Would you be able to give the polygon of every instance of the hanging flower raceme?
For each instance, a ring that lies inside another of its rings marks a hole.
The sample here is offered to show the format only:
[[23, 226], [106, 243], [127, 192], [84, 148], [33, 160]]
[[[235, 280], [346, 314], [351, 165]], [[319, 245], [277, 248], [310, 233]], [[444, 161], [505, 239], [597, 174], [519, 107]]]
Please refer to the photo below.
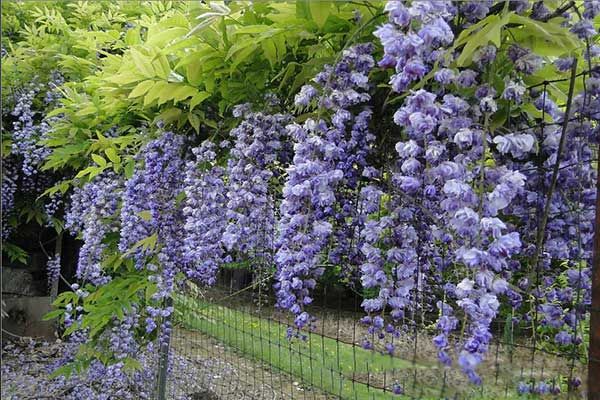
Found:
[[141, 165], [126, 183], [121, 214], [121, 238], [119, 244], [119, 250], [124, 253], [131, 249], [135, 250], [136, 262], [140, 268], [145, 260], [146, 254], [141, 250], [133, 249], [134, 245], [154, 234], [159, 235], [166, 240], [173, 229], [169, 227], [169, 222], [175, 222], [174, 217], [179, 213], [174, 200], [181, 190], [183, 161], [181, 157], [183, 138], [168, 131], [159, 138], [148, 143], [138, 155], [138, 161]]
[[17, 192], [18, 188], [17, 182], [19, 177], [17, 164], [13, 158], [2, 158], [2, 165], [1, 190], [2, 212], [1, 218], [2, 228], [2, 240], [7, 240], [12, 231], [12, 228], [9, 223], [9, 215], [13, 212], [15, 204], [15, 193]]
[[377, 29], [374, 34], [380, 39], [384, 49], [384, 56], [379, 62], [379, 66], [386, 68], [396, 68], [389, 82], [395, 92], [403, 92], [414, 82], [422, 78], [431, 71], [435, 61], [441, 62], [446, 56], [443, 47], [452, 43], [454, 39], [454, 34], [446, 21], [456, 12], [450, 1], [414, 1], [409, 7], [405, 1], [389, 1], [384, 8], [389, 14], [389, 22]]
[[[158, 301], [169, 297], [173, 289], [177, 272], [181, 271], [186, 261], [184, 255], [184, 234], [180, 226], [184, 226], [184, 215], [178, 199], [184, 188], [184, 162], [182, 157], [183, 137], [167, 132], [160, 137], [148, 143], [141, 151], [138, 160], [140, 165], [126, 184], [121, 211], [121, 233], [119, 249], [126, 254], [132, 250], [137, 268], [145, 268], [153, 274], [148, 278], [157, 283], [157, 290], [152, 299]], [[160, 317], [168, 317], [172, 311], [172, 307], [158, 308], [147, 306], [149, 316], [146, 320], [146, 330], [150, 333], [156, 326], [155, 320]], [[161, 330], [162, 337], [167, 337], [170, 326], [164, 326]], [[169, 322], [163, 318], [163, 324]]]
[[284, 154], [288, 149], [286, 144], [287, 138], [286, 126], [291, 122], [291, 116], [283, 114], [268, 114], [260, 112], [251, 112], [249, 104], [235, 107], [234, 114], [243, 117], [243, 121], [230, 132], [232, 145], [227, 165], [227, 225], [222, 237], [222, 241], [228, 252], [240, 256], [261, 259], [267, 262], [273, 252], [276, 202], [272, 180], [288, 166], [283, 163], [290, 157]]
[[208, 285], [214, 285], [219, 267], [224, 263], [226, 255], [222, 242], [222, 238], [227, 224], [226, 208], [227, 194], [225, 179], [226, 169], [217, 164], [217, 146], [212, 142], [207, 140], [193, 150], [196, 159], [187, 163], [186, 168], [185, 187], [186, 199], [183, 211], [185, 219], [185, 234], [183, 254], [185, 261], [185, 271], [187, 276]]
[[79, 188], [75, 188], [71, 198], [71, 204], [65, 216], [65, 227], [75, 234], [80, 235], [83, 242], [79, 255], [76, 273], [77, 278], [82, 281], [88, 281], [97, 286], [107, 283], [112, 278], [103, 271], [101, 263], [107, 246], [104, 242], [104, 236], [118, 228], [115, 224], [111, 222], [111, 217], [116, 213], [123, 189], [123, 183], [121, 178], [112, 172], [105, 172]]
[[[56, 89], [65, 82], [60, 75], [53, 71], [47, 84], [40, 83], [37, 78], [23, 87], [16, 90], [14, 106], [10, 111], [10, 115], [13, 119], [12, 128], [9, 132], [10, 136], [9, 155], [4, 154], [2, 162], [3, 166], [2, 182], [3, 204], [3, 238], [7, 239], [10, 232], [10, 226], [7, 221], [7, 217], [14, 205], [15, 197], [28, 203], [38, 202], [38, 198], [43, 191], [56, 183], [55, 178], [51, 173], [42, 171], [42, 166], [52, 151], [45, 143], [52, 128], [52, 123], [61, 118], [60, 116], [46, 117], [43, 110], [39, 109], [39, 95], [45, 92], [45, 106], [61, 97], [60, 92]], [[54, 193], [46, 204], [42, 204], [46, 215], [46, 225], [50, 227], [57, 221], [52, 219], [63, 204], [60, 193]]]
[[[297, 106], [315, 105], [332, 113], [330, 125], [323, 119], [316, 120], [308, 119], [303, 126], [294, 123], [288, 127], [289, 134], [295, 142], [293, 163], [287, 170], [287, 178], [283, 190], [283, 199], [278, 230], [280, 235], [275, 259], [277, 266], [276, 288], [279, 307], [291, 310], [296, 315], [295, 324], [299, 329], [310, 323], [311, 318], [304, 308], [311, 303], [310, 290], [315, 288], [316, 281], [324, 272], [323, 263], [329, 258], [323, 253], [331, 241], [335, 223], [355, 213], [356, 203], [352, 204], [346, 195], [350, 191], [356, 192], [359, 180], [368, 166], [366, 162], [369, 146], [374, 138], [367, 129], [371, 113], [365, 110], [355, 115], [349, 110], [369, 100], [367, 74], [374, 64], [370, 45], [356, 45], [344, 51], [340, 60], [335, 66], [327, 66], [313, 80], [320, 88], [310, 85], [303, 87], [296, 98]], [[345, 246], [344, 239], [337, 235], [334, 241]], [[342, 256], [339, 250], [337, 257]]]
[[59, 254], [49, 257], [46, 265], [48, 280], [48, 286], [50, 290], [53, 286], [53, 285], [57, 283], [60, 276], [61, 268], [61, 258]]
[[22, 158], [21, 172], [26, 176], [31, 176], [37, 174], [40, 166], [51, 151], [47, 148], [39, 144], [39, 140], [44, 138], [50, 127], [46, 121], [39, 121], [39, 113], [34, 110], [33, 105], [34, 100], [37, 94], [42, 90], [44, 86], [36, 83], [31, 83], [28, 89], [23, 90], [17, 98], [15, 107], [11, 114], [17, 119], [13, 122], [12, 141], [12, 153]]

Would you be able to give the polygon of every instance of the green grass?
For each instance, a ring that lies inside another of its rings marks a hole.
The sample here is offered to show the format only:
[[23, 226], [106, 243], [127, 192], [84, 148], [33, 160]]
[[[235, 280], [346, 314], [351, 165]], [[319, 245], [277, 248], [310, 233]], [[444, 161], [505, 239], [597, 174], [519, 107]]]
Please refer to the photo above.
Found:
[[[374, 375], [387, 373], [387, 384], [388, 390], [392, 382], [390, 378], [394, 371], [407, 370], [412, 375], [415, 369], [428, 368], [437, 368], [437, 366], [426, 366], [364, 349], [316, 334], [309, 334], [308, 340], [304, 341], [298, 339], [288, 340], [286, 336], [287, 325], [279, 322], [257, 317], [241, 311], [181, 295], [175, 296], [176, 322], [189, 330], [196, 330], [216, 339], [248, 357], [265, 363], [273, 368], [294, 376], [305, 384], [310, 385], [328, 393], [336, 395], [343, 399], [402, 399], [408, 397], [394, 396], [390, 393], [367, 385], [367, 371]], [[439, 399], [442, 373], [440, 369], [440, 381], [431, 383], [432, 386], [421, 385], [418, 389], [423, 398]], [[474, 396], [472, 392], [470, 398], [486, 399], [481, 393]], [[362, 382], [352, 381], [353, 376]], [[495, 396], [486, 398], [499, 398]]]

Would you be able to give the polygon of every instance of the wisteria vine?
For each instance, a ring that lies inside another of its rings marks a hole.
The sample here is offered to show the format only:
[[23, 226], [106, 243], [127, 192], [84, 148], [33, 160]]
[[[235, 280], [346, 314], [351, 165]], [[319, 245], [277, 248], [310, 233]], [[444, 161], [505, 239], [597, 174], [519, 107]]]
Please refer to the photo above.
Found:
[[[394, 340], [421, 327], [425, 314], [439, 361], [446, 367], [457, 365], [473, 384], [483, 383], [480, 368], [491, 346], [496, 322], [530, 331], [534, 342], [543, 334], [560, 350], [580, 354], [591, 301], [591, 266], [598, 138], [600, 134], [600, 72], [594, 65], [600, 55], [593, 19], [600, 14], [600, 1], [585, 0], [582, 8], [554, 14], [543, 2], [445, 1], [388, 1], [383, 9], [386, 20], [374, 30], [374, 43], [347, 44], [337, 57], [295, 93], [292, 106], [269, 94], [261, 104], [232, 104], [230, 125], [216, 124], [213, 132], [198, 131], [196, 136], [165, 130], [162, 120], [129, 158], [130, 171], [121, 173], [120, 159], [89, 179], [74, 178], [72, 192], [55, 191], [45, 198], [44, 212], [48, 225], [58, 221], [65, 207], [65, 228], [81, 241], [71, 298], [64, 303], [63, 322], [73, 346], [95, 341], [109, 347], [116, 363], [91, 362], [86, 377], [76, 382], [72, 398], [137, 398], [150, 398], [139, 383], [151, 379], [147, 370], [124, 372], [133, 358], [154, 366], [152, 338], [168, 341], [174, 309], [170, 302], [179, 286], [188, 280], [207, 286], [216, 285], [222, 266], [242, 265], [253, 272], [255, 285], [266, 278], [256, 271], [269, 267], [278, 306], [295, 317], [287, 336], [302, 337], [314, 327], [313, 296], [326, 271], [337, 271], [337, 279], [362, 296], [363, 347], [395, 356]], [[2, 162], [2, 240], [13, 234], [9, 222], [20, 189], [38, 197], [46, 187], [62, 182], [41, 170], [51, 151], [45, 143], [56, 119], [42, 118], [38, 103], [55, 107], [64, 78], [55, 72], [47, 86], [34, 82], [20, 92], [12, 111], [12, 154]], [[137, 288], [146, 301], [119, 308], [100, 333], [83, 327], [87, 312], [81, 305], [93, 290], [106, 289], [123, 277], [120, 266], [146, 283]], [[583, 45], [558, 57], [552, 48], [538, 53], [517, 35], [501, 36], [502, 28], [526, 19], [541, 24], [554, 17], [564, 18], [565, 35]], [[516, 389], [519, 394], [557, 394], [560, 388], [549, 381], [522, 380]], [[60, 254], [47, 260], [48, 283], [55, 284], [60, 272]], [[466, 32], [488, 29], [485, 42], [462, 40]], [[112, 393], [104, 397], [98, 395], [100, 381], [106, 382]], [[116, 125], [101, 136], [118, 139], [120, 130]], [[579, 80], [565, 94], [562, 85], [571, 76]], [[491, 31], [490, 16], [506, 23]], [[562, 78], [549, 83], [543, 75], [549, 71]], [[183, 361], [170, 357], [170, 368], [181, 368]], [[580, 377], [570, 377], [569, 388], [581, 386]], [[60, 363], [76, 360], [74, 349]], [[400, 395], [404, 389], [395, 382], [393, 392]], [[119, 158], [103, 147], [108, 159]]]

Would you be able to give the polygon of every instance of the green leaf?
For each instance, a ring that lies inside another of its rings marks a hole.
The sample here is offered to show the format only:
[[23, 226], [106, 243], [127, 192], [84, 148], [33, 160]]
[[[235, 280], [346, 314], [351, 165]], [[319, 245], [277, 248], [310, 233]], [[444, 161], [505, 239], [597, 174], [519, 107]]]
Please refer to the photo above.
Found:
[[57, 184], [45, 190], [38, 198], [40, 198], [46, 196], [50, 196], [58, 192], [60, 188], [59, 185], [60, 184]]
[[64, 310], [60, 309], [61, 310], [54, 310], [50, 312], [49, 312], [43, 316], [42, 320], [45, 321], [51, 320], [56, 318], [60, 316], [64, 313]]
[[270, 39], [263, 41], [261, 44], [262, 49], [265, 56], [269, 62], [272, 69], [277, 63], [277, 48], [274, 41], [271, 39]]
[[78, 116], [84, 116], [94, 114], [98, 112], [98, 108], [96, 106], [92, 105], [90, 105], [79, 110], [76, 114]]
[[168, 78], [171, 71], [170, 65], [165, 55], [161, 54], [160, 54], [152, 61], [152, 65], [158, 76], [164, 79]]
[[78, 298], [77, 294], [71, 291], [66, 291], [59, 294], [56, 299], [52, 304], [55, 307], [60, 307], [67, 304], [72, 302], [76, 302]]
[[171, 92], [173, 100], [176, 102], [186, 99], [195, 95], [198, 93], [198, 90], [194, 87], [186, 85], [179, 85]]
[[254, 38], [249, 37], [242, 40], [232, 46], [231, 47], [227, 53], [225, 60], [226, 61], [233, 57], [233, 55], [249, 47], [253, 47], [256, 48], [256, 42]]
[[60, 114], [64, 114], [67, 109], [66, 107], [58, 107], [60, 108], [55, 108], [55, 109], [51, 111], [46, 114], [46, 118], [48, 118], [56, 116]]
[[90, 155], [96, 164], [103, 168], [106, 167], [107, 163], [107, 162], [104, 158], [99, 155], [95, 154]]
[[198, 116], [196, 114], [190, 113], [188, 115], [188, 120], [197, 133], [199, 133], [200, 124], [200, 120]]
[[203, 101], [211, 96], [211, 94], [207, 92], [203, 91], [202, 91], [194, 95], [190, 101], [189, 108], [190, 106], [190, 112], [199, 104], [203, 102]]
[[503, 125], [508, 117], [508, 107], [506, 106], [502, 106], [504, 107], [500, 107], [498, 111], [491, 116], [491, 119], [489, 125], [491, 131], [493, 132], [498, 128]]
[[145, 249], [151, 249], [155, 248], [157, 241], [157, 234], [155, 233], [143, 241], [142, 247]]
[[152, 218], [151, 212], [149, 210], [145, 210], [137, 213], [137, 215], [141, 217], [144, 221], [150, 221]]
[[199, 85], [203, 83], [202, 69], [200, 63], [194, 63], [186, 66], [185, 69], [185, 74], [188, 82], [192, 85]]
[[125, 43], [130, 46], [139, 44], [141, 43], [140, 36], [140, 27], [136, 27], [132, 29], [129, 29], [125, 35]]
[[167, 55], [173, 55], [178, 51], [184, 49], [190, 49], [194, 48], [199, 47], [197, 38], [189, 38], [187, 39], [179, 40], [172, 44], [162, 49], [161, 48], [161, 53]]
[[330, 13], [332, 3], [329, 1], [317, 0], [313, 0], [309, 2], [310, 8], [310, 12], [314, 21], [315, 21], [319, 28], [323, 27]]
[[336, 33], [349, 32], [353, 27], [352, 23], [334, 14], [330, 14], [321, 30], [325, 33]]
[[2, 245], [2, 251], [7, 254], [8, 257], [11, 262], [17, 261], [23, 264], [27, 264], [28, 258], [28, 253], [17, 245], [11, 243], [3, 242]]
[[163, 47], [175, 39], [182, 38], [188, 33], [188, 29], [183, 27], [172, 27], [165, 30], [162, 30], [153, 35], [147, 35], [149, 36], [146, 44], [158, 47]]
[[310, 5], [310, 1], [308, 0], [298, 0], [294, 3], [296, 3], [296, 17], [301, 19], [312, 20], [311, 10]]
[[89, 179], [91, 179], [101, 173], [104, 169], [105, 168], [94, 167], [96, 166], [90, 166], [92, 167], [88, 167], [81, 171], [76, 175], [76, 178], [81, 178], [85, 176], [85, 175], [89, 175]]
[[[546, 22], [537, 21], [527, 17], [511, 13], [510, 18], [511, 23], [519, 24], [523, 26], [523, 33], [536, 38], [540, 41], [543, 41], [551, 43], [563, 52], [573, 51], [579, 48], [583, 45], [567, 28], [561, 26], [557, 20], [553, 20]], [[534, 47], [532, 50], [537, 51]]]
[[260, 34], [273, 29], [270, 26], [266, 25], [249, 25], [236, 29], [235, 32], [236, 35], [243, 34]]
[[125, 72], [125, 73], [114, 75], [107, 78], [108, 81], [119, 85], [125, 85], [143, 80], [145, 77], [141, 74], [133, 72]]
[[231, 66], [232, 69], [236, 67], [241, 63], [245, 61], [254, 53], [258, 46], [258, 44], [254, 42], [251, 45], [236, 53], [234, 57], [233, 56], [234, 60]]
[[142, 367], [141, 363], [137, 360], [133, 358], [130, 357], [126, 357], [128, 358], [123, 359], [124, 370], [129, 372], [134, 371], [140, 370], [143, 368]]
[[64, 223], [61, 219], [53, 217], [51, 217], [50, 220], [51, 224], [59, 235], [64, 229]]
[[149, 57], [145, 56], [134, 48], [130, 49], [130, 54], [135, 65], [139, 72], [146, 77], [151, 78], [156, 76], [156, 72], [155, 72]]
[[185, 191], [182, 191], [177, 195], [175, 200], [176, 204], [181, 204], [183, 200], [185, 200], [187, 197]]
[[168, 93], [167, 89], [169, 85], [166, 81], [157, 81], [147, 93], [145, 97], [143, 102], [144, 106], [147, 106], [156, 100]]
[[105, 148], [105, 153], [109, 160], [115, 164], [119, 164], [121, 161], [120, 156], [119, 156], [114, 148], [107, 148], [106, 150]]
[[460, 34], [455, 43], [454, 49], [466, 44], [456, 62], [458, 66], [468, 66], [472, 61], [473, 53], [479, 48], [486, 45], [490, 42], [495, 44], [499, 49], [502, 41], [502, 28], [510, 21], [510, 17], [514, 13], [507, 13], [501, 17], [495, 14], [490, 15], [485, 18], [476, 24], [466, 29]]
[[66, 378], [70, 377], [74, 373], [76, 369], [75, 364], [76, 366], [76, 362], [72, 362], [62, 366], [54, 370], [49, 376], [52, 379], [62, 376], [66, 377]]
[[158, 115], [155, 119], [155, 124], [158, 120], [162, 121], [166, 124], [170, 124], [179, 119], [182, 113], [182, 110], [176, 107], [172, 107], [165, 110]]
[[155, 84], [155, 80], [147, 80], [140, 82], [130, 93], [128, 97], [133, 98], [141, 96], [147, 93], [148, 90]]
[[146, 302], [148, 302], [151, 300], [157, 289], [156, 285], [154, 284], [150, 284], [146, 286], [145, 295]]
[[130, 160], [125, 166], [124, 169], [124, 173], [126, 178], [129, 179], [133, 176], [135, 166], [135, 162], [134, 160]]

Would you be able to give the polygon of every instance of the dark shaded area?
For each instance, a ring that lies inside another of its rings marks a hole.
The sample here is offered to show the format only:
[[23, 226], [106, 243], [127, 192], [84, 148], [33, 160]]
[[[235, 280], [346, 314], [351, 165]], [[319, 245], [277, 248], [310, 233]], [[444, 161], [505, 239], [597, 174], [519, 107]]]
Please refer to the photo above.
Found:
[[190, 395], [191, 399], [194, 400], [218, 400], [218, 397], [214, 392], [207, 390], [206, 391], [194, 393]]

